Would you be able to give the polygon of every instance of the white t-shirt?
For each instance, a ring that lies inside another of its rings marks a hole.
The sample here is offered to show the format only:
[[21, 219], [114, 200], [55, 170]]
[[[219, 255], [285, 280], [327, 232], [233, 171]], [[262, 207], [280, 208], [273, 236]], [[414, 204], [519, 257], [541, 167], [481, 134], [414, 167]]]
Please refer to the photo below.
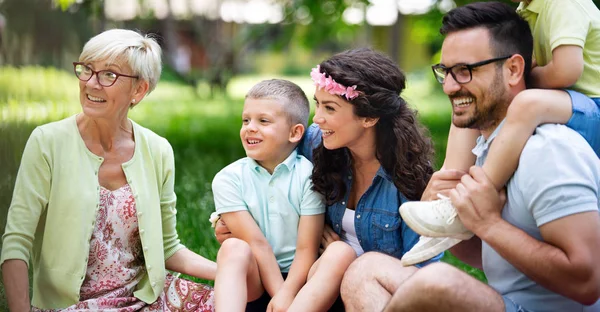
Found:
[[342, 230], [340, 234], [340, 237], [342, 241], [350, 245], [355, 251], [358, 256], [363, 255], [364, 251], [360, 245], [356, 233], [354, 224], [355, 216], [355, 210], [350, 209], [346, 208], [342, 221]]
[[[521, 155], [518, 168], [507, 184], [507, 202], [502, 211], [502, 219], [523, 230], [535, 239], [542, 240], [539, 227], [546, 223], [574, 214], [591, 211], [597, 211], [600, 204], [600, 163], [595, 153], [581, 135], [563, 125], [547, 124], [537, 128], [535, 133], [528, 141]], [[504, 259], [491, 247], [483, 241], [482, 246], [482, 256], [483, 268], [490, 286], [497, 291], [530, 311], [582, 311], [587, 312], [600, 311], [600, 301], [591, 306], [586, 306], [551, 291], [537, 284]], [[481, 136], [472, 152], [477, 156], [476, 165], [481, 166], [487, 156], [489, 145], [503, 125], [501, 124], [486, 142]], [[531, 252], [523, 249], [524, 253]]]

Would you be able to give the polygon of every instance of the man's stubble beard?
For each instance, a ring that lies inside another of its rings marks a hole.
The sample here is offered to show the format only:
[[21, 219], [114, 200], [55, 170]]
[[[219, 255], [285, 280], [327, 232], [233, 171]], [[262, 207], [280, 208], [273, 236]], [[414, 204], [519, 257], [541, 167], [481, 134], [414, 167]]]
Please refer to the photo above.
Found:
[[497, 126], [505, 116], [508, 105], [509, 97], [508, 92], [505, 88], [503, 82], [502, 72], [497, 69], [494, 79], [488, 89], [488, 93], [485, 98], [479, 99], [476, 99], [475, 104], [482, 100], [481, 104], [488, 104], [479, 106], [476, 104], [472, 116], [464, 122], [458, 124], [456, 123], [453, 114], [453, 124], [459, 128], [466, 128], [482, 130]]

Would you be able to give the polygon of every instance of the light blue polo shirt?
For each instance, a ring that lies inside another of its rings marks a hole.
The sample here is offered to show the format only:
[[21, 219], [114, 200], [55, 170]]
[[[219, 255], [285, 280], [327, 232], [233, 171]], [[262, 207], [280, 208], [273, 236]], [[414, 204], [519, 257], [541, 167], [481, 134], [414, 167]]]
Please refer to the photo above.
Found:
[[248, 157], [240, 159], [221, 170], [215, 177], [212, 183], [216, 212], [220, 214], [238, 211], [249, 211], [270, 244], [282, 272], [288, 272], [293, 261], [296, 248], [298, 228], [300, 216], [323, 214], [325, 210], [325, 205], [322, 195], [312, 190], [312, 182], [311, 177], [313, 165], [303, 156], [298, 155], [295, 149], [284, 161], [275, 168], [272, 175], [254, 160]]
[[[547, 124], [537, 128], [535, 133], [527, 142], [520, 157], [518, 168], [507, 184], [507, 201], [502, 211], [502, 218], [537, 240], [543, 241], [539, 227], [549, 222], [574, 214], [598, 210], [600, 203], [600, 164], [595, 153], [581, 135], [563, 125]], [[512, 265], [487, 244], [482, 242], [482, 255], [483, 269], [490, 286], [503, 295], [529, 311], [580, 311], [585, 312], [600, 311], [600, 301], [591, 306], [586, 306], [546, 289], [529, 278]], [[487, 141], [481, 136], [472, 152], [477, 156], [476, 165], [481, 166], [486, 158], [490, 144], [504, 123], [501, 123]], [[524, 254], [532, 250], [522, 250]]]

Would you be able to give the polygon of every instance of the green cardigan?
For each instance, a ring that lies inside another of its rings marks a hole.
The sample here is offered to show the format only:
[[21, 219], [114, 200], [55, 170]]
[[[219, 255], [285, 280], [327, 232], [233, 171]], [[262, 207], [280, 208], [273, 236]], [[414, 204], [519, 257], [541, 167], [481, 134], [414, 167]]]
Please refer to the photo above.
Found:
[[[20, 259], [33, 266], [33, 289], [32, 306], [44, 309], [65, 308], [78, 302], [80, 289], [86, 273], [90, 242], [99, 205], [99, 193], [98, 170], [104, 159], [88, 150], [79, 132], [74, 115], [63, 120], [37, 127], [32, 133], [26, 145], [17, 177], [3, 240], [0, 263], [10, 259]], [[164, 261], [184, 246], [180, 244], [176, 231], [176, 196], [174, 192], [174, 160], [172, 148], [167, 140], [132, 121], [135, 143], [135, 150], [132, 159], [121, 165], [136, 201], [139, 230], [145, 261], [145, 274], [137, 286], [134, 295], [145, 302], [150, 303], [155, 301], [163, 289], [166, 272]]]

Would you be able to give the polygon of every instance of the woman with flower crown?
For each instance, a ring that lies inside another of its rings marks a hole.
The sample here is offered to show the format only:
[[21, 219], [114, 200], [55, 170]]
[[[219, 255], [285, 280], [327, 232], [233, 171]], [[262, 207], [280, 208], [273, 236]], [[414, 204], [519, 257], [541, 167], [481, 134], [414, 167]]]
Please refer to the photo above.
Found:
[[[333, 305], [340, 292], [340, 286], [344, 273], [353, 260], [365, 252], [374, 251], [390, 255], [399, 259], [417, 243], [419, 236], [404, 223], [399, 214], [398, 207], [407, 200], [419, 200], [433, 172], [431, 165], [432, 147], [429, 139], [416, 119], [414, 112], [400, 95], [406, 84], [405, 76], [393, 61], [381, 54], [370, 49], [357, 49], [339, 53], [322, 62], [310, 74], [316, 87], [314, 95], [316, 107], [312, 125], [308, 128], [299, 150], [314, 164], [312, 177], [315, 190], [323, 194], [327, 201], [326, 224], [322, 240], [322, 253], [309, 272], [307, 283], [299, 292], [288, 311], [325, 311]], [[221, 224], [215, 231], [220, 242], [228, 237], [227, 229]], [[398, 272], [389, 272], [390, 281], [381, 281], [383, 285], [398, 279], [393, 276]], [[438, 261], [440, 255], [429, 261]], [[363, 297], [369, 294], [355, 294]]]

